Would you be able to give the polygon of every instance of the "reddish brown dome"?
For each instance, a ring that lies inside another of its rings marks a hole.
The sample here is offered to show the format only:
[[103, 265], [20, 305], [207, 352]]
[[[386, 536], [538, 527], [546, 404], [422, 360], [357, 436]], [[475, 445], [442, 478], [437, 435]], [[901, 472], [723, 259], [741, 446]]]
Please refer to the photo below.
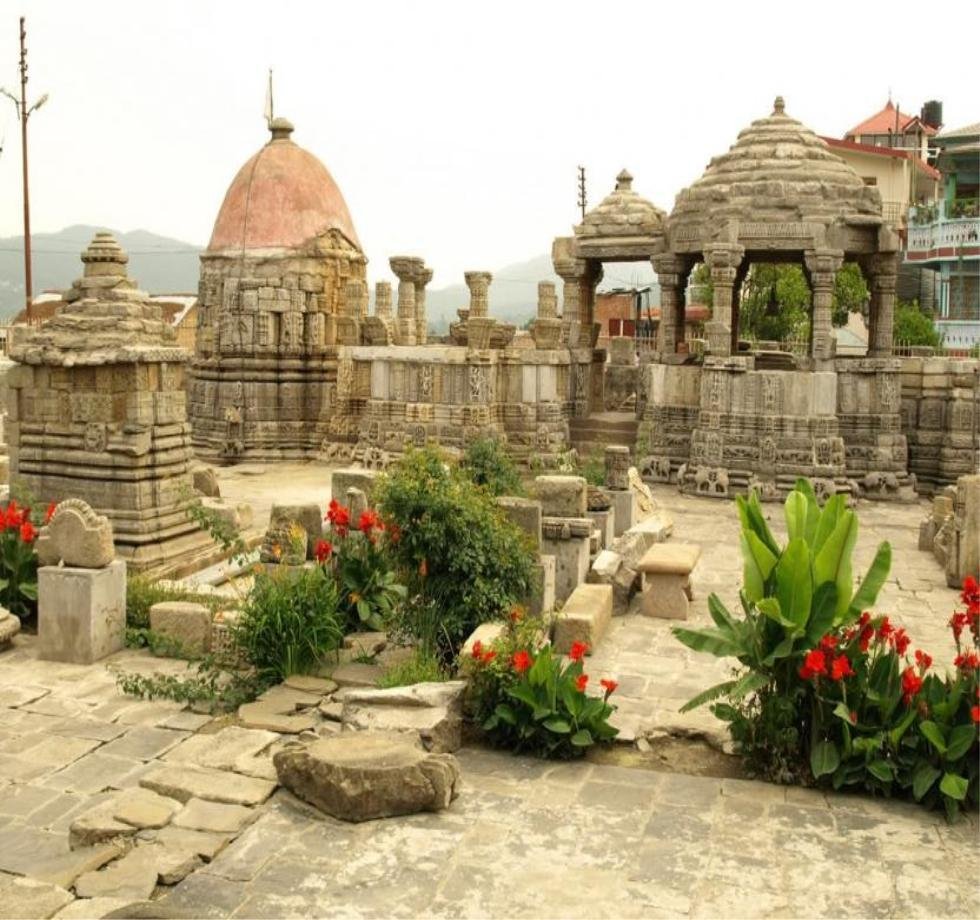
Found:
[[272, 139], [241, 168], [228, 189], [215, 223], [208, 250], [250, 250], [276, 248], [294, 248], [331, 229], [339, 230], [351, 243], [360, 248], [360, 244], [348, 209], [340, 190], [329, 172], [317, 158], [290, 140], [292, 125], [285, 119], [277, 118], [271, 123]]

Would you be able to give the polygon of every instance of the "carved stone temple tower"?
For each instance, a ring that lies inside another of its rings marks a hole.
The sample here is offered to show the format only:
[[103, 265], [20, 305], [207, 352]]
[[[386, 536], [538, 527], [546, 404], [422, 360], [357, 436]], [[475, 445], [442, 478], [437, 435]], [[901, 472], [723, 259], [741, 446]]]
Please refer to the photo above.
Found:
[[226, 194], [208, 247], [201, 257], [197, 338], [189, 412], [196, 454], [214, 460], [302, 458], [315, 456], [327, 433], [336, 398], [338, 327], [359, 319], [365, 294], [366, 261], [341, 192], [322, 162], [291, 140], [293, 125], [279, 117], [271, 123], [271, 139], [239, 171]]
[[26, 487], [42, 509], [49, 502], [79, 497], [112, 521], [116, 551], [132, 570], [167, 574], [214, 550], [212, 541], [188, 517], [185, 509], [192, 494], [190, 432], [186, 417], [185, 368], [190, 353], [176, 345], [175, 332], [163, 318], [160, 306], [150, 303], [126, 273], [127, 256], [110, 233], [98, 233], [81, 257], [85, 272], [66, 295], [67, 304], [43, 326], [20, 333], [11, 348], [11, 357], [19, 364], [8, 373], [8, 392], [11, 483]]

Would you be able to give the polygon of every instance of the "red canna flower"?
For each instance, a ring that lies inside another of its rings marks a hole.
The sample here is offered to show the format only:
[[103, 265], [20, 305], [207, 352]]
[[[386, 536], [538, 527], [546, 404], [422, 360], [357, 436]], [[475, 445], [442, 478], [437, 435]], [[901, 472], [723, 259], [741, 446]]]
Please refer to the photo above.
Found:
[[959, 669], [966, 671], [980, 668], [980, 656], [975, 652], [965, 652], [957, 655], [954, 659], [954, 666]]
[[51, 502], [48, 506], [45, 514], [44, 523], [46, 525], [50, 522], [53, 516], [57, 506], [57, 502]]
[[971, 718], [974, 723], [980, 723], [980, 705], [976, 705], [971, 708]]
[[350, 512], [348, 508], [339, 504], [336, 499], [332, 499], [328, 507], [328, 512], [326, 518], [330, 523], [337, 534], [341, 537], [345, 537], [348, 533], [350, 522]]
[[600, 679], [600, 685], [605, 689], [607, 697], [615, 691], [618, 687], [618, 682], [612, 679]]
[[980, 607], [980, 583], [972, 576], [967, 576], [963, 581], [961, 597], [961, 601], [968, 607]]
[[333, 545], [328, 541], [321, 539], [315, 544], [314, 554], [316, 561], [322, 564], [328, 560], [333, 551]]
[[902, 680], [903, 700], [907, 706], [920, 691], [923, 684], [922, 678], [918, 675], [912, 667], [907, 667], [902, 674]]
[[849, 720], [852, 725], [856, 725], [858, 720], [857, 712], [852, 710], [849, 714]]
[[588, 644], [577, 641], [572, 644], [569, 653], [569, 658], [573, 661], [581, 661], [588, 650]]
[[36, 536], [36, 530], [29, 520], [24, 520], [20, 527], [19, 532], [21, 541], [25, 543], [32, 543]]
[[889, 617], [886, 616], [882, 618], [877, 631], [877, 637], [879, 642], [887, 642], [894, 632], [894, 628], [890, 623]]
[[966, 612], [955, 612], [951, 618], [948, 625], [951, 627], [955, 640], [958, 642], [964, 629], [969, 625], [969, 618]]
[[860, 616], [858, 622], [859, 626], [863, 628], [869, 624], [871, 619], [871, 615], [869, 611], [864, 611]]
[[803, 664], [799, 670], [800, 677], [804, 680], [808, 680], [816, 676], [827, 674], [827, 665], [825, 653], [821, 650], [815, 649], [806, 654]]
[[18, 506], [16, 500], [11, 500], [3, 511], [3, 525], [6, 530], [15, 529], [20, 526], [24, 519]]
[[862, 653], [867, 652], [871, 641], [875, 633], [874, 627], [869, 624], [862, 628], [859, 638], [859, 647]]
[[916, 663], [919, 668], [921, 674], [928, 670], [932, 663], [932, 657], [921, 650], [916, 650], [914, 656]]
[[494, 660], [497, 656], [497, 652], [492, 650], [488, 650], [483, 654], [482, 659], [482, 664], [488, 664]]
[[891, 637], [896, 653], [900, 656], [904, 655], [910, 645], [911, 641], [904, 628], [899, 628]]
[[481, 641], [477, 640], [473, 645], [471, 651], [471, 655], [473, 659], [481, 659], [483, 652], [483, 646]]
[[830, 674], [832, 680], [839, 681], [847, 677], [851, 676], [855, 673], [847, 656], [842, 654], [834, 658], [831, 665]]
[[827, 634], [820, 639], [819, 646], [822, 649], [826, 652], [830, 652], [837, 646], [838, 642], [837, 637], [831, 634]]
[[532, 660], [530, 655], [526, 650], [522, 650], [515, 653], [512, 658], [512, 664], [515, 670], [519, 674], [523, 674], [532, 666]]
[[584, 692], [588, 683], [589, 679], [589, 675], [585, 674], [580, 674], [576, 679], [576, 689], [580, 692]]
[[381, 529], [381, 521], [377, 514], [372, 509], [367, 509], [361, 513], [358, 523], [358, 529], [365, 534], [369, 534], [376, 529]]

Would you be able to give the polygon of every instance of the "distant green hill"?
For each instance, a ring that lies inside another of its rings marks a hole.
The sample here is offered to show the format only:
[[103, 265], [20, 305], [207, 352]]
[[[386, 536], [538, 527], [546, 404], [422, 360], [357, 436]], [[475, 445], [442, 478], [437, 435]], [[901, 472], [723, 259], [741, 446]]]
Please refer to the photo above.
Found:
[[[108, 228], [84, 225], [74, 225], [53, 233], [32, 234], [33, 289], [35, 296], [47, 289], [64, 290], [82, 273], [80, 255], [98, 230], [109, 229], [129, 255], [129, 274], [149, 293], [184, 293], [197, 292], [200, 248], [188, 243], [140, 230], [124, 233]], [[9, 318], [24, 307], [23, 260], [23, 236], [0, 238], [0, 317]]]
[[[124, 233], [108, 228], [76, 224], [55, 233], [33, 235], [34, 296], [47, 289], [64, 290], [82, 273], [80, 255], [98, 230], [109, 229], [129, 255], [129, 272], [141, 288], [151, 293], [194, 293], [198, 284], [200, 247], [141, 230]], [[543, 254], [529, 260], [494, 270], [490, 293], [490, 312], [495, 318], [522, 325], [536, 314], [538, 281], [555, 282], [561, 297], [561, 281], [553, 272], [550, 255]], [[22, 237], [0, 238], [0, 318], [9, 318], [22, 309], [24, 299]], [[449, 286], [428, 288], [426, 298], [428, 319], [440, 331], [445, 331], [459, 309], [468, 305], [470, 293], [463, 282]], [[649, 262], [608, 265], [601, 289], [649, 284], [655, 277]]]

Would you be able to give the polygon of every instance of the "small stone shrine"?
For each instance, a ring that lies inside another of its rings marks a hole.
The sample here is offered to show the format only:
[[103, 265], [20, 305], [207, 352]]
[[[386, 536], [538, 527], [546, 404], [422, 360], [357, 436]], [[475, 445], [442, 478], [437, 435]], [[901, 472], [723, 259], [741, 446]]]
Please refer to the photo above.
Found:
[[11, 481], [24, 485], [41, 505], [79, 497], [112, 522], [116, 552], [134, 570], [170, 571], [212, 548], [212, 542], [186, 515], [191, 493], [191, 453], [183, 374], [190, 354], [175, 345], [174, 330], [163, 320], [159, 306], [150, 303], [126, 273], [128, 258], [111, 234], [99, 232], [81, 257], [85, 271], [66, 296], [67, 304], [45, 325], [20, 333], [10, 351], [18, 365], [8, 373], [8, 393]]
[[[240, 169], [224, 197], [207, 250], [201, 256], [197, 340], [189, 409], [195, 450], [202, 459], [232, 461], [247, 459], [301, 459], [315, 456], [330, 428], [336, 402], [338, 344], [357, 344], [367, 310], [366, 261], [341, 191], [321, 161], [292, 141], [293, 125], [278, 117], [271, 123], [271, 139]], [[415, 340], [415, 304], [411, 305], [411, 339]]]

